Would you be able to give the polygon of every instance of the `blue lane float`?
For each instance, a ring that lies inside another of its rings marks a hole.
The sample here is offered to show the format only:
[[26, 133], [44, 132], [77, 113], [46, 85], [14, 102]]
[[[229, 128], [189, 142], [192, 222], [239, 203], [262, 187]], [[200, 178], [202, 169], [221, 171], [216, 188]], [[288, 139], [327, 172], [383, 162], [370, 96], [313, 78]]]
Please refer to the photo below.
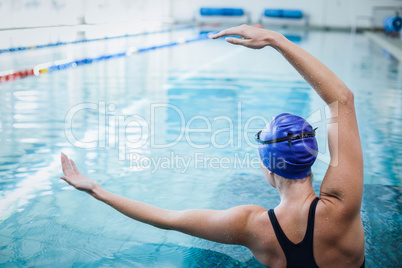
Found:
[[295, 10], [277, 9], [265, 9], [263, 14], [264, 14], [265, 17], [278, 18], [297, 19], [302, 19], [303, 17], [303, 12], [300, 10]]
[[47, 68], [37, 70], [36, 73], [49, 72], [70, 68], [74, 68], [78, 66], [89, 64], [96, 62], [107, 60], [114, 58], [125, 57], [133, 55], [131, 54], [136, 54], [158, 49], [170, 47], [182, 44], [187, 43], [203, 40], [208, 38], [208, 34], [201, 34], [195, 38], [189, 39], [181, 39], [181, 40], [165, 44], [141, 48], [130, 47], [126, 51], [118, 53], [104, 55], [97, 57], [92, 58], [88, 58], [61, 63], [57, 63], [47, 66]]
[[72, 44], [86, 43], [89, 42], [102, 41], [106, 40], [122, 38], [133, 37], [144, 35], [156, 34], [160, 33], [164, 33], [183, 30], [190, 29], [194, 28], [194, 26], [184, 26], [186, 27], [182, 27], [174, 29], [169, 29], [157, 31], [148, 32], [122, 35], [110, 37], [106, 37], [90, 39], [86, 39], [68, 42], [59, 42], [41, 45], [32, 46], [18, 47], [11, 48], [5, 49], [0, 49], [0, 54], [5, 53], [9, 53], [27, 50], [46, 48]]
[[213, 8], [203, 7], [205, 8], [200, 8], [200, 15], [203, 16], [241, 16], [245, 15], [245, 13], [243, 9], [239, 8]]
[[401, 31], [402, 27], [402, 18], [397, 16], [391, 16], [387, 17], [383, 20], [384, 28], [387, 33], [397, 33]]

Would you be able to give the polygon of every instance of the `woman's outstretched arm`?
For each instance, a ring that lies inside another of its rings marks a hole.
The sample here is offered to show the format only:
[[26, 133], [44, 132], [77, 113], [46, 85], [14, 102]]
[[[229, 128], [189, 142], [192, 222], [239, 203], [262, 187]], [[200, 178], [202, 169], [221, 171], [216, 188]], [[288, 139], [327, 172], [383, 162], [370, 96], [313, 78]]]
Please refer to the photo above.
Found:
[[360, 216], [360, 211], [363, 189], [363, 158], [354, 105], [354, 95], [344, 83], [327, 67], [321, 62], [309, 53], [280, 34], [276, 32], [244, 25], [224, 30], [209, 37], [213, 39], [229, 35], [238, 35], [243, 39], [230, 37], [226, 38], [227, 42], [237, 45], [242, 45], [250, 48], [259, 49], [269, 45], [282, 54], [285, 58], [301, 75], [314, 89], [323, 100], [328, 104], [331, 114], [331, 120], [328, 126], [328, 141], [331, 158], [331, 162], [323, 181], [320, 191], [320, 198], [330, 204], [335, 204], [335, 208], [351, 219], [355, 216]]
[[248, 205], [235, 207], [227, 210], [210, 210], [196, 209], [179, 211], [163, 209], [155, 206], [123, 197], [105, 190], [100, 185], [81, 174], [77, 168], [73, 160], [68, 159], [66, 155], [62, 154], [61, 159], [64, 176], [59, 177], [77, 189], [88, 193], [97, 199], [107, 204], [127, 216], [133, 219], [159, 228], [178, 231], [201, 238], [221, 243], [243, 245], [247, 246], [251, 240], [252, 235], [249, 231], [249, 223], [256, 211], [261, 211], [261, 207]]

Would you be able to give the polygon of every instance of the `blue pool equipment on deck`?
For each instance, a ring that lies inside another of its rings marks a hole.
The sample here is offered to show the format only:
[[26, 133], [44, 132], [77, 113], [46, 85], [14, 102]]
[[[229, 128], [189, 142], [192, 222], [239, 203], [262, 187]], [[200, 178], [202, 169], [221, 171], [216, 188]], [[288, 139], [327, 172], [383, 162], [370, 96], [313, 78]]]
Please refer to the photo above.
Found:
[[398, 16], [388, 16], [390, 17], [386, 17], [383, 21], [384, 27], [386, 33], [397, 33], [401, 31], [402, 27], [402, 18]]
[[303, 12], [300, 10], [293, 10], [275, 9], [265, 9], [264, 12], [264, 16], [267, 17], [282, 18], [299, 19], [303, 18]]
[[260, 17], [259, 23], [265, 23], [269, 25], [286, 26], [307, 26], [309, 17], [301, 10], [293, 9], [264, 9]]
[[243, 9], [239, 8], [211, 8], [203, 7], [205, 8], [200, 8], [200, 15], [203, 16], [243, 16], [245, 13]]
[[194, 20], [199, 22], [214, 23], [228, 22], [243, 23], [247, 23], [250, 21], [250, 17], [249, 13], [242, 8], [218, 7], [202, 7], [197, 11], [195, 12], [194, 16]]

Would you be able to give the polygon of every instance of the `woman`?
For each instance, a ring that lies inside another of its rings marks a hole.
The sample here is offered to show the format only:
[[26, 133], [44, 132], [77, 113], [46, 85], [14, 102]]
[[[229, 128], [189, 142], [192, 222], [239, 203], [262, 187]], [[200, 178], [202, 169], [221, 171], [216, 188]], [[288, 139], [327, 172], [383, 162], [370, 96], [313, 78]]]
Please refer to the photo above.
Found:
[[268, 182], [278, 190], [281, 200], [280, 204], [273, 210], [268, 211], [263, 207], [252, 205], [239, 206], [224, 211], [212, 210], [195, 210], [175, 211], [158, 208], [151, 205], [128, 199], [106, 191], [98, 184], [82, 175], [76, 167], [75, 163], [62, 153], [61, 159], [64, 174], [61, 178], [79, 190], [85, 191], [131, 218], [160, 228], [179, 231], [191, 235], [216, 242], [246, 246], [263, 265], [275, 267], [364, 267], [364, 234], [360, 212], [363, 188], [363, 159], [355, 111], [353, 94], [337, 76], [318, 60], [279, 33], [245, 25], [224, 30], [210, 37], [214, 39], [229, 35], [239, 36], [243, 38], [228, 37], [226, 42], [256, 49], [271, 46], [281, 53], [306, 80], [329, 106], [332, 118], [328, 130], [328, 137], [331, 162], [321, 185], [319, 198], [313, 193], [311, 167], [315, 160], [317, 147], [314, 131], [308, 123], [300, 117], [289, 114], [282, 114], [274, 118], [268, 126], [256, 135], [256, 139], [260, 144], [258, 149], [261, 160], [261, 167]]

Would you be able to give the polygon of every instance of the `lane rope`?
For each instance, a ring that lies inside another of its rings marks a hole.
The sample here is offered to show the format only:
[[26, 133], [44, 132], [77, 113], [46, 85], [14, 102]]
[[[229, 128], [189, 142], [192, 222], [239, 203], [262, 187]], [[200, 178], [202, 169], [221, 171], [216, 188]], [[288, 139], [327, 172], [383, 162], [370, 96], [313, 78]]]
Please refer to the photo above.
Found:
[[203, 40], [208, 39], [209, 33], [204, 33], [193, 38], [187, 39], [181, 38], [176, 41], [164, 44], [140, 48], [134, 47], [130, 47], [124, 51], [119, 53], [107, 54], [96, 57], [91, 58], [87, 58], [75, 60], [67, 59], [46, 63], [42, 63], [37, 65], [30, 69], [17, 71], [11, 70], [3, 72], [0, 72], [0, 83], [30, 76], [37, 76], [44, 73], [71, 68], [75, 68], [79, 66], [89, 64], [100, 61], [108, 60], [114, 58], [124, 57], [128, 57], [134, 54], [142, 53], [153, 50], [164, 48], [171, 47], [179, 45]]
[[161, 33], [165, 33], [174, 31], [178, 31], [190, 29], [194, 28], [196, 26], [183, 26], [185, 27], [181, 27], [170, 29], [161, 30], [157, 31], [145, 32], [115, 36], [98, 38], [88, 39], [79, 40], [67, 42], [59, 42], [33, 46], [26, 46], [3, 49], [0, 49], [0, 54], [5, 53], [9, 53], [27, 50], [39, 49], [42, 48], [55, 47], [64, 45], [75, 44], [91, 42], [108, 40], [121, 38], [134, 37], [144, 35], [156, 34]]

